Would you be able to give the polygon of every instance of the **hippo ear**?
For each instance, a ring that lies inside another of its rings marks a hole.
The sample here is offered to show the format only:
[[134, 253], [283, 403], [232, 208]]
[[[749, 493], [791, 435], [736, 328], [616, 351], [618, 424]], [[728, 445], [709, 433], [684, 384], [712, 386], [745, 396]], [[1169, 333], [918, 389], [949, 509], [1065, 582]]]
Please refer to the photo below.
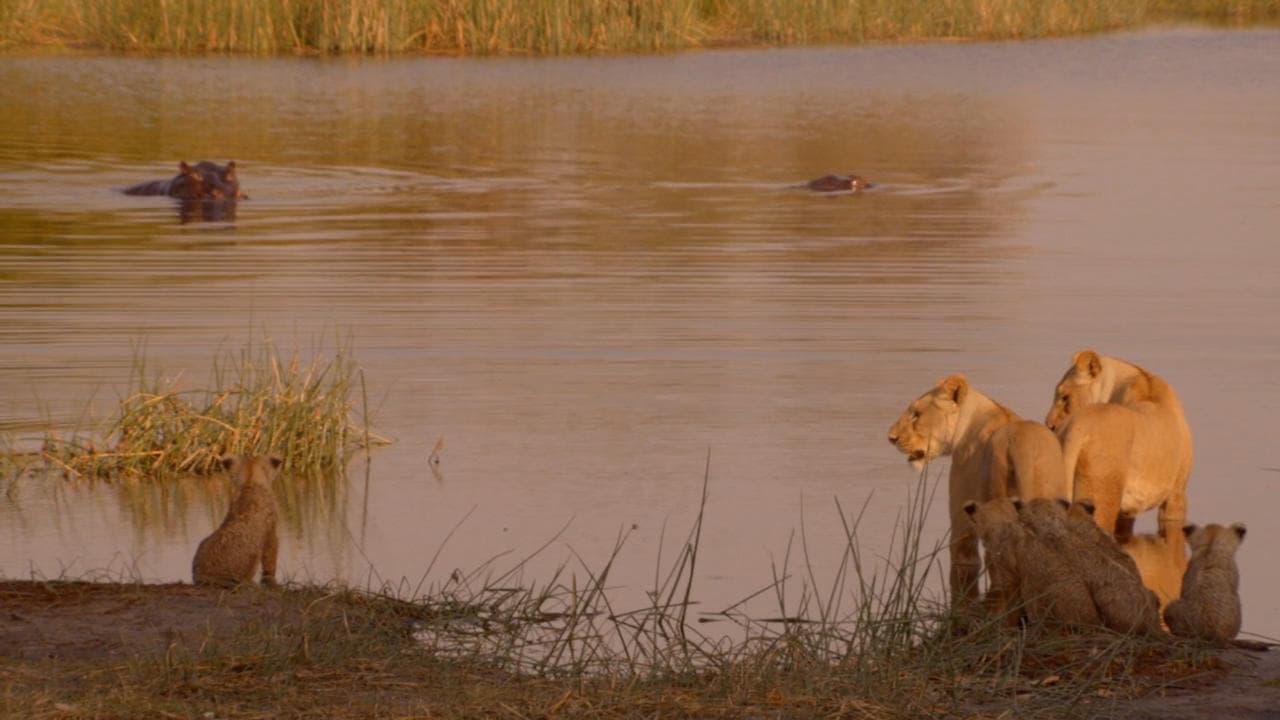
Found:
[[1083, 350], [1076, 353], [1073, 359], [1073, 366], [1082, 372], [1087, 373], [1090, 378], [1097, 377], [1101, 372], [1101, 360], [1099, 355], [1093, 350]]
[[963, 403], [969, 390], [969, 385], [965, 376], [961, 374], [953, 374], [939, 382], [939, 387], [949, 398], [953, 402], [958, 405]]
[[1096, 511], [1096, 506], [1092, 500], [1088, 499], [1082, 499], [1075, 501], [1088, 515], [1093, 516]]
[[1183, 532], [1185, 536], [1189, 537], [1197, 530], [1197, 525], [1193, 524], [1188, 524], [1183, 526]]
[[1246, 533], [1246, 528], [1245, 524], [1241, 523], [1236, 523], [1231, 526], [1232, 530], [1236, 533], [1239, 540], [1243, 540]]
[[179, 167], [180, 173], [184, 175], [188, 175], [192, 173], [191, 167], [184, 161], [179, 161]]
[[978, 504], [974, 500], [970, 500], [964, 504], [963, 509], [968, 515], [973, 516], [978, 508]]

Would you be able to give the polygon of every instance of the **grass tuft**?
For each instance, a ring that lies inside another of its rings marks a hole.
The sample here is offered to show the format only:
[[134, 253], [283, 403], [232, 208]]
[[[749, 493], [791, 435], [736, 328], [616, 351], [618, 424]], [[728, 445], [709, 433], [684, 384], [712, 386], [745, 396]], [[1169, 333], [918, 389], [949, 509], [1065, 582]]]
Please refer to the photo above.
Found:
[[284, 471], [302, 477], [343, 477], [352, 454], [371, 445], [387, 442], [354, 421], [352, 396], [357, 369], [347, 352], [339, 351], [332, 359], [303, 362], [297, 353], [286, 357], [269, 345], [248, 348], [215, 361], [208, 390], [183, 390], [150, 370], [143, 350], [136, 350], [128, 391], [103, 431], [65, 438], [53, 431], [46, 435], [40, 455], [49, 466], [71, 477], [108, 481], [164, 480], [178, 476], [212, 474], [223, 454], [278, 454], [284, 461]]

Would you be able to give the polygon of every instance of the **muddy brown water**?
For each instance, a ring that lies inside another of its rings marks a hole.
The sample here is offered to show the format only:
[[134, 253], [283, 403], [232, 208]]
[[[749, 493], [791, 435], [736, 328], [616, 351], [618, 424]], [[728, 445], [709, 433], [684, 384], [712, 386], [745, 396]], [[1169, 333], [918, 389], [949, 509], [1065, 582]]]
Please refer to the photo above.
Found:
[[[800, 533], [818, 586], [830, 584], [844, 539], [835, 501], [851, 513], [868, 504], [858, 532], [869, 556], [885, 555], [915, 474], [885, 440], [886, 428], [911, 398], [951, 371], [1028, 417], [1043, 418], [1053, 385], [1074, 351], [1090, 346], [1160, 372], [1181, 392], [1196, 440], [1190, 518], [1250, 526], [1241, 554], [1246, 631], [1280, 637], [1280, 581], [1274, 571], [1280, 467], [1274, 416], [1280, 409], [1280, 32], [1177, 29], [1043, 42], [729, 51], [614, 58], [307, 60], [0, 57], [0, 429], [29, 444], [42, 430], [108, 414], [127, 385], [136, 342], [145, 341], [148, 363], [184, 387], [204, 387], [214, 357], [252, 342], [323, 356], [348, 339], [367, 379], [377, 430], [395, 439], [342, 493], [291, 526], [282, 549], [282, 571], [299, 580], [432, 584], [491, 559], [505, 568], [552, 539], [523, 575], [536, 582], [558, 564], [599, 568], [620, 532], [631, 533], [610, 581], [622, 597], [640, 597], [693, 523], [706, 467], [710, 484], [694, 596], [710, 612], [771, 583], [772, 565], [793, 575], [788, 604], [806, 578]], [[0, 574], [187, 580], [192, 549], [219, 519], [217, 487], [119, 490], [23, 479], [0, 502]], [[184, 223], [170, 200], [122, 196], [121, 187], [172, 173], [178, 160], [237, 160], [246, 193], [234, 217]], [[861, 196], [810, 194], [788, 186], [831, 172], [866, 174], [881, 186]], [[940, 497], [925, 529], [931, 542], [946, 530]], [[425, 461], [439, 437], [446, 441], [438, 476]]]

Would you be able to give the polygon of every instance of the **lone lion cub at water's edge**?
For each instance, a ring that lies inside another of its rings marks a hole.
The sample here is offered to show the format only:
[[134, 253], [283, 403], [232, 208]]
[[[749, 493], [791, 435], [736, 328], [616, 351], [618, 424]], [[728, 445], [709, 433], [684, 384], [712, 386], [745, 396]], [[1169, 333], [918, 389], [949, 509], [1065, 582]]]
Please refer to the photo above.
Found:
[[1212, 524], [1201, 527], [1189, 524], [1183, 529], [1192, 550], [1192, 555], [1183, 578], [1181, 597], [1169, 603], [1164, 612], [1164, 619], [1173, 635], [1225, 642], [1232, 640], [1241, 631], [1242, 611], [1238, 590], [1239, 578], [1235, 555], [1246, 531], [1245, 525], [1238, 523], [1228, 527]]
[[221, 463], [232, 475], [236, 490], [234, 499], [222, 524], [197, 547], [192, 566], [193, 582], [197, 584], [230, 585], [252, 582], [255, 571], [261, 565], [263, 585], [273, 585], [278, 551], [277, 508], [271, 484], [282, 461], [277, 456], [226, 456]]

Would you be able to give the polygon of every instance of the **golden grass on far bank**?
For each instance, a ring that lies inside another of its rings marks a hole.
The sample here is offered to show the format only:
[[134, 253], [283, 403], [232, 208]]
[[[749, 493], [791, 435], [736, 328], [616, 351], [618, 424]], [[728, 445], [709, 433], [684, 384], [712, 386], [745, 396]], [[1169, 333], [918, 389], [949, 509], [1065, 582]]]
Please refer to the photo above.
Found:
[[1155, 21], [1211, 19], [1241, 23], [1280, 19], [1280, 0], [627, 0], [227, 0], [213, 4], [199, 0], [0, 0], [0, 47], [68, 47], [164, 53], [319, 54], [391, 54], [408, 52], [462, 54], [560, 54], [646, 52], [726, 45], [849, 43], [945, 38], [974, 39], [1036, 38], [1112, 30]]

